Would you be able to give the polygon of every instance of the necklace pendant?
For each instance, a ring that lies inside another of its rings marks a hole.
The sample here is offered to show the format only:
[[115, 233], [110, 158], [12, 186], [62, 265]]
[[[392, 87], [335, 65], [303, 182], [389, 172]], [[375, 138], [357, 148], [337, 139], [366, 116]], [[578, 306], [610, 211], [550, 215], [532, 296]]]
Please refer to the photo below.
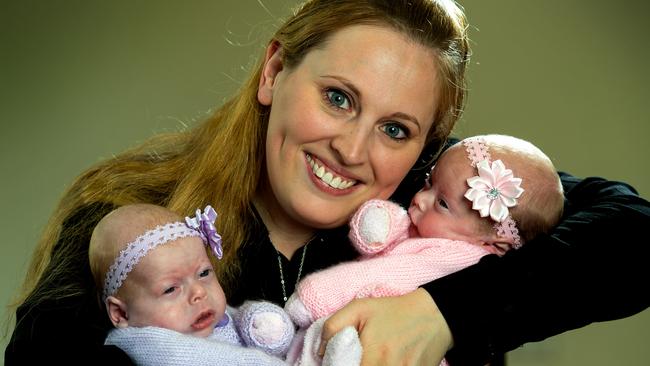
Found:
[[[285, 282], [281, 257], [279, 251], [275, 249], [276, 251], [278, 263], [280, 277], [280, 281], [282, 290], [283, 300], [286, 303], [288, 299], [285, 286]], [[315, 234], [304, 246], [302, 250], [302, 254], [297, 276], [295, 285], [294, 286], [294, 291], [297, 287], [299, 282], [302, 274], [303, 265], [304, 265], [305, 258], [307, 247], [316, 237]], [[323, 238], [320, 238], [320, 241], [323, 242]]]

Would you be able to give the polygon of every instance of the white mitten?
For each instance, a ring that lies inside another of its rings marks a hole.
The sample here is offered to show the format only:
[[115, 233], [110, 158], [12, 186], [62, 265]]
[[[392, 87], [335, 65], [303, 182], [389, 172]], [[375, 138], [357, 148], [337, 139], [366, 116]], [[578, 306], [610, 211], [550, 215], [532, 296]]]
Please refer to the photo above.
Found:
[[322, 364], [324, 366], [353, 366], [360, 365], [362, 354], [362, 347], [357, 330], [353, 326], [348, 326], [337, 333], [331, 338], [327, 344]]
[[285, 305], [284, 309], [294, 323], [298, 326], [302, 328], [306, 328], [315, 321], [314, 317], [304, 304], [300, 299], [297, 291], [290, 296]]
[[411, 223], [407, 212], [399, 205], [389, 201], [375, 199], [366, 202], [359, 208], [351, 220], [349, 237], [354, 246], [361, 254], [370, 255], [377, 254], [391, 247], [395, 244], [400, 242], [408, 237], [408, 229]]

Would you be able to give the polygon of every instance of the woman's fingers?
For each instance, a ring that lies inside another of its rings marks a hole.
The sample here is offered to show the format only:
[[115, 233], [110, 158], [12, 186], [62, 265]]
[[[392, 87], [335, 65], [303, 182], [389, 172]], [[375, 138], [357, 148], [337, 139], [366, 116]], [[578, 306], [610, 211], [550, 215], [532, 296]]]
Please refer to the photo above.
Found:
[[438, 365], [446, 352], [452, 345], [452, 337], [449, 329], [442, 315], [428, 293], [421, 288], [411, 293], [402, 296], [381, 298], [363, 299], [355, 300], [329, 318], [323, 327], [321, 348], [319, 352], [323, 353], [327, 342], [334, 334], [346, 326], [351, 325], [358, 329], [363, 349], [362, 365]]

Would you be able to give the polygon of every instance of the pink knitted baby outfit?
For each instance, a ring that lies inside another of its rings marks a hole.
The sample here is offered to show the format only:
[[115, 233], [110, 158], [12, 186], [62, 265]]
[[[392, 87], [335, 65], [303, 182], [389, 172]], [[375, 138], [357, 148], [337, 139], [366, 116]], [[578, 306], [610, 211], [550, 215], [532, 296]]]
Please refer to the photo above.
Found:
[[393, 296], [405, 294], [433, 280], [472, 265], [489, 252], [478, 246], [466, 242], [437, 238], [408, 238], [408, 231], [410, 220], [405, 210], [395, 203], [379, 200], [372, 200], [362, 205], [351, 221], [350, 240], [362, 255], [357, 261], [344, 263], [309, 275], [300, 282], [297, 292], [300, 299], [315, 320], [334, 313], [355, 298]]
[[[360, 207], [350, 222], [350, 240], [361, 254], [358, 260], [343, 263], [309, 275], [300, 282], [296, 291], [284, 307], [294, 321], [309, 334], [312, 327], [322, 325], [322, 321], [314, 322], [332, 314], [356, 298], [395, 296], [405, 294], [415, 290], [422, 285], [476, 263], [489, 252], [481, 247], [467, 242], [438, 238], [409, 238], [410, 219], [406, 211], [400, 206], [389, 201], [379, 200], [370, 200]], [[316, 336], [305, 337], [303, 346], [304, 350], [317, 349], [320, 338], [318, 329]], [[303, 364], [318, 364], [318, 359], [302, 352]], [[361, 349], [353, 351], [360, 355]], [[441, 365], [448, 365], [444, 359]], [[315, 360], [305, 363], [305, 359]]]

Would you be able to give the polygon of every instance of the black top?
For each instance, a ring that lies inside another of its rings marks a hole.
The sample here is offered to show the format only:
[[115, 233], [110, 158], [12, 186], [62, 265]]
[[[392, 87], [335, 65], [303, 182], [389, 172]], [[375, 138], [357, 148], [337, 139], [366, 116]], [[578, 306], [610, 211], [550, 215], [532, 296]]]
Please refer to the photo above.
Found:
[[[628, 185], [596, 178], [581, 180], [562, 174], [567, 201], [564, 218], [560, 225], [548, 235], [542, 235], [516, 251], [511, 251], [501, 258], [490, 254], [473, 266], [423, 286], [431, 294], [451, 328], [455, 345], [446, 358], [453, 365], [482, 365], [497, 354], [509, 351], [527, 342], [534, 341], [597, 321], [616, 319], [634, 314], [648, 307], [648, 267], [644, 265], [648, 251], [645, 229], [650, 223], [650, 204], [642, 198]], [[28, 364], [42, 358], [45, 353], [52, 362], [85, 362], [89, 364], [130, 364], [129, 360], [118, 348], [101, 345], [111, 325], [97, 301], [87, 262], [87, 237], [62, 235], [61, 239], [79, 243], [78, 273], [71, 281], [78, 281], [89, 290], [83, 294], [56, 301], [46, 301], [31, 309], [21, 306], [17, 312], [18, 322], [5, 353], [5, 365]], [[260, 223], [238, 253], [242, 259], [242, 272], [236, 292], [229, 295], [229, 302], [236, 305], [247, 299], [264, 299], [283, 304], [277, 253], [270, 242], [265, 227]], [[345, 228], [319, 232], [308, 246], [301, 276], [351, 258], [356, 255], [347, 240]], [[427, 169], [413, 169], [392, 199], [405, 205], [422, 184]], [[289, 261], [281, 255], [286, 293], [292, 294], [302, 258], [302, 248]], [[70, 218], [63, 229], [82, 223], [91, 228], [95, 223], [83, 219], [89, 210], [98, 210], [93, 204]], [[109, 211], [110, 207], [100, 205], [101, 210]]]
[[[271, 301], [281, 306], [285, 305], [284, 294], [288, 296], [293, 293], [298, 276], [299, 271], [301, 278], [312, 272], [329, 267], [338, 263], [356, 258], [358, 255], [347, 239], [347, 228], [320, 231], [308, 244], [294, 254], [290, 260], [276, 251], [268, 236], [268, 231], [257, 216], [256, 221], [258, 224], [246, 243], [240, 247], [239, 254], [241, 265], [240, 276], [233, 292], [228, 294], [228, 303], [233, 306], [238, 306], [246, 300], [256, 300], [261, 299]], [[279, 256], [282, 266], [282, 277], [280, 271]], [[282, 288], [281, 279], [284, 280], [284, 293]], [[305, 255], [303, 260], [303, 250]]]

